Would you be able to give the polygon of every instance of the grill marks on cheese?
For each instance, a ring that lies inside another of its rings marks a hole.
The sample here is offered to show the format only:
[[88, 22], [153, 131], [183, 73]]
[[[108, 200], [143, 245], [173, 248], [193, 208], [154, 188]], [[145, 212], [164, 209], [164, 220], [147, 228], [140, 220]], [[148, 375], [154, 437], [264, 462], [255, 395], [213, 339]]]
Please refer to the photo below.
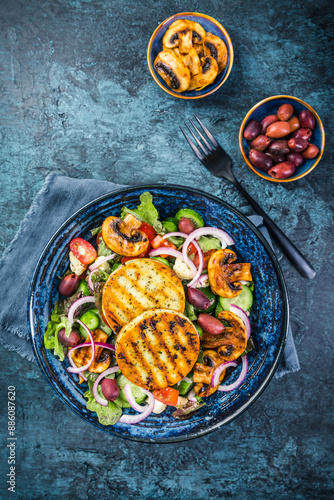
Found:
[[110, 275], [103, 289], [102, 304], [103, 313], [111, 328], [118, 334], [123, 326], [146, 310], [159, 309], [163, 308], [183, 312], [185, 305], [185, 299], [184, 290], [181, 282], [172, 269], [160, 262], [150, 259], [137, 259], [127, 262]]
[[133, 383], [148, 390], [161, 389], [175, 384], [189, 373], [197, 359], [199, 350], [199, 336], [194, 326], [187, 317], [180, 313], [164, 309], [147, 311], [123, 327], [116, 340], [116, 356], [118, 365], [124, 375]]

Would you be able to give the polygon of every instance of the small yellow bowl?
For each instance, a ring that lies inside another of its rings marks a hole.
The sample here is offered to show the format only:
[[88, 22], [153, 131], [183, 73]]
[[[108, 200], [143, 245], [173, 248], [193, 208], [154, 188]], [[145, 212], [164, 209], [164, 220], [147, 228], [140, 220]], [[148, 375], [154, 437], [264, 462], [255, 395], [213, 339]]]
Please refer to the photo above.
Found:
[[[226, 81], [232, 69], [234, 56], [233, 47], [230, 37], [224, 27], [217, 21], [211, 17], [204, 14], [189, 12], [184, 12], [172, 16], [159, 25], [152, 35], [148, 45], [147, 54], [147, 60], [150, 72], [156, 83], [167, 93], [175, 97], [188, 100], [193, 99], [199, 99], [207, 96], [218, 90]], [[162, 51], [162, 40], [165, 33], [171, 24], [175, 21], [181, 19], [188, 19], [200, 23], [206, 32], [209, 32], [219, 37], [225, 42], [228, 52], [228, 62], [223, 72], [218, 75], [214, 82], [203, 89], [199, 91], [187, 91], [180, 93], [173, 91], [159, 75], [154, 68], [154, 61], [160, 51]]]
[[[313, 170], [319, 162], [323, 153], [325, 145], [325, 133], [323, 125], [320, 118], [314, 109], [304, 101], [295, 97], [286, 95], [278, 95], [264, 99], [251, 108], [243, 119], [239, 132], [239, 147], [246, 164], [258, 175], [264, 179], [273, 182], [288, 182], [295, 181], [305, 176]], [[248, 159], [248, 155], [250, 148], [249, 142], [243, 136], [244, 129], [250, 120], [257, 120], [261, 122], [264, 117], [272, 114], [276, 114], [279, 107], [286, 103], [291, 104], [294, 108], [293, 114], [298, 116], [302, 110], [308, 109], [312, 112], [315, 118], [315, 125], [310, 142], [319, 148], [319, 155], [313, 159], [304, 159], [303, 163], [296, 169], [294, 175], [285, 179], [275, 179], [265, 172], [259, 170], [254, 167]]]

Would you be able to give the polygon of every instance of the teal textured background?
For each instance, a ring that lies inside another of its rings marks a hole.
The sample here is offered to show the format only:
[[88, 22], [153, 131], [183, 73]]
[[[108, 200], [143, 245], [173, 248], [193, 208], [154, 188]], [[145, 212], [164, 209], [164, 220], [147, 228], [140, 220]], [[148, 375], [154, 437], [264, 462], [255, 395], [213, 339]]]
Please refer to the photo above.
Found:
[[[332, 320], [333, 286], [329, 276], [333, 268], [333, 188], [331, 134], [333, 127], [333, 62], [333, 15], [329, 1], [211, 1], [166, 1], [2, 0], [0, 22], [1, 119], [0, 124], [0, 175], [2, 230], [0, 234], [0, 249], [4, 250], [12, 238], [47, 174], [56, 170], [74, 177], [105, 179], [124, 184], [168, 182], [196, 187], [218, 196], [249, 215], [251, 208], [229, 183], [213, 178], [195, 158], [177, 126], [196, 111], [234, 159], [236, 176], [314, 265], [318, 275], [312, 282], [302, 279], [282, 255], [278, 253], [287, 283], [291, 306], [291, 319], [302, 371], [272, 382], [258, 401], [235, 422], [205, 437], [181, 444], [153, 445], [134, 443], [106, 436], [79, 419], [58, 400], [36, 367], [0, 347], [1, 379], [1, 408], [7, 407], [7, 385], [15, 385], [17, 393], [17, 498], [144, 499], [193, 500], [229, 498], [238, 499], [328, 499], [334, 494], [332, 470], [333, 428], [333, 359]], [[146, 49], [151, 34], [157, 25], [172, 14], [189, 10], [203, 12], [219, 20], [231, 36], [235, 52], [234, 66], [228, 80], [217, 93], [203, 100], [188, 102], [170, 97], [155, 84], [146, 66]], [[311, 174], [296, 182], [279, 185], [260, 179], [243, 163], [237, 141], [239, 126], [248, 109], [261, 99], [276, 94], [291, 94], [308, 102], [320, 115], [328, 136], [323, 159]], [[2, 452], [0, 462], [2, 499], [10, 497], [4, 480], [8, 471], [6, 443], [6, 411], [0, 414]]]

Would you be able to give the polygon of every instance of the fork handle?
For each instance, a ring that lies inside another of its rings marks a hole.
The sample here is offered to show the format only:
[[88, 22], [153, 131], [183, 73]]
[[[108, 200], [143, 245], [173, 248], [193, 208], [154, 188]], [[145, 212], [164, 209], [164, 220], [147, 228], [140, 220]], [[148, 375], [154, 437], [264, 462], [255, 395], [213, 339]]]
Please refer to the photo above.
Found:
[[316, 273], [312, 266], [290, 240], [278, 227], [241, 185], [236, 179], [233, 179], [233, 183], [248, 201], [255, 211], [262, 216], [266, 225], [270, 230], [275, 239], [280, 245], [289, 259], [304, 278], [313, 279]]

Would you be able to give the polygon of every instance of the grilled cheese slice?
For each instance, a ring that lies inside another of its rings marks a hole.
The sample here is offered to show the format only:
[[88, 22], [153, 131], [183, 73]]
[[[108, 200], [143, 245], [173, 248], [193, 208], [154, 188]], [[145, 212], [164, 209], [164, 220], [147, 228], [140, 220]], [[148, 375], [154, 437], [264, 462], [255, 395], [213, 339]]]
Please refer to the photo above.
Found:
[[146, 311], [123, 327], [117, 338], [115, 347], [116, 351], [117, 364], [124, 375], [133, 383], [148, 390], [161, 389], [176, 384], [190, 372], [198, 357], [200, 343], [197, 331], [192, 322], [185, 316], [178, 312], [166, 309], [156, 309]]
[[171, 268], [160, 262], [149, 258], [140, 258], [129, 261], [111, 273], [103, 289], [102, 302], [102, 309], [104, 317], [117, 335], [122, 327], [145, 311], [153, 309], [170, 309], [176, 311], [183, 312], [185, 307], [185, 294], [182, 284], [180, 280]]

